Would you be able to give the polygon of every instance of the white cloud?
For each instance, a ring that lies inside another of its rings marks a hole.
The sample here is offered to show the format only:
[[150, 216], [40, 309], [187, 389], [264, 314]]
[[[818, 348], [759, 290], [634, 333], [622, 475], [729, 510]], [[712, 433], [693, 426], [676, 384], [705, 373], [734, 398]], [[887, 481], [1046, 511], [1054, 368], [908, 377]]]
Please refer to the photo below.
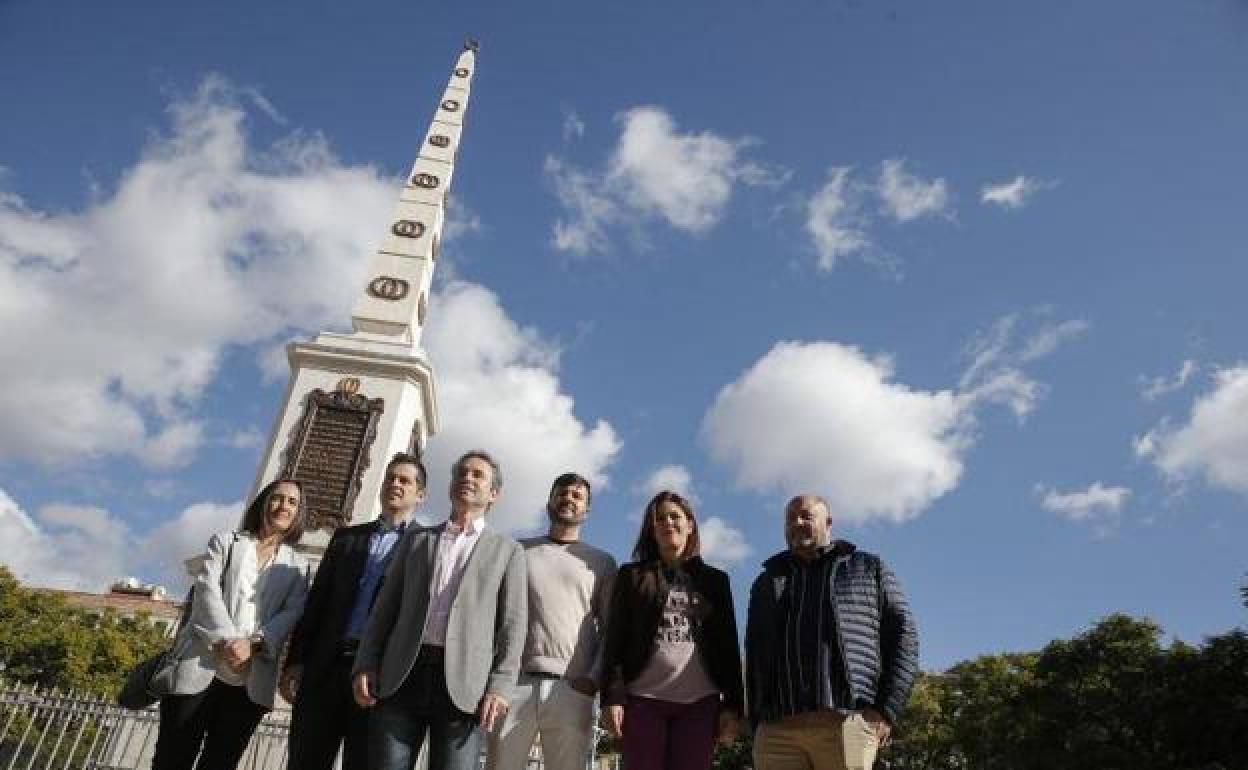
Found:
[[1158, 376], [1150, 378], [1140, 377], [1141, 394], [1145, 401], [1152, 401], [1162, 396], [1179, 390], [1185, 387], [1197, 370], [1197, 365], [1195, 361], [1188, 359], [1182, 362], [1178, 371], [1170, 378], [1163, 376]]
[[266, 436], [260, 430], [254, 427], [246, 427], [241, 429], [233, 431], [225, 440], [225, 444], [232, 448], [249, 450], [262, 448]]
[[564, 142], [566, 142], [583, 137], [586, 130], [586, 125], [584, 121], [575, 111], [569, 109], [564, 112], [563, 130], [562, 128]]
[[203, 426], [201, 422], [177, 420], [165, 423], [159, 433], [147, 439], [137, 454], [142, 461], [151, 468], [164, 469], [182, 467], [189, 463], [203, 442]]
[[430, 495], [425, 507], [429, 515], [445, 516], [450, 464], [465, 450], [480, 447], [492, 453], [501, 463], [505, 483], [500, 501], [489, 515], [493, 524], [511, 530], [535, 527], [545, 521], [543, 508], [551, 481], [559, 474], [572, 469], [589, 478], [598, 490], [607, 484], [606, 469], [620, 446], [612, 425], [601, 419], [589, 428], [574, 415], [574, 399], [561, 390], [558, 375], [559, 350], [531, 328], [522, 327], [506, 315], [496, 296], [485, 288], [462, 282], [452, 282], [434, 296], [424, 342], [439, 371], [439, 408], [443, 417], [440, 431], [429, 443]]
[[1112, 517], [1119, 512], [1131, 493], [1130, 488], [1119, 486], [1105, 486], [1101, 481], [1096, 481], [1085, 490], [1062, 493], [1051, 487], [1037, 485], [1036, 490], [1043, 508], [1073, 521], [1085, 521], [1097, 518]]
[[240, 524], [244, 505], [241, 501], [230, 503], [199, 502], [186, 507], [174, 518], [158, 526], [140, 541], [146, 564], [153, 574], [173, 585], [181, 584], [184, 573], [183, 561], [205, 551], [209, 537], [214, 533], [236, 528]]
[[648, 498], [664, 490], [674, 491], [689, 499], [692, 503], [696, 503], [698, 498], [694, 491], [691, 472], [684, 466], [677, 464], [670, 464], [657, 467], [647, 476], [638, 487], [639, 491]]
[[703, 419], [702, 432], [713, 458], [734, 471], [739, 487], [788, 495], [809, 492], [825, 495], [837, 516], [856, 521], [879, 518], [900, 522], [912, 518], [956, 486], [963, 474], [965, 453], [974, 442], [979, 411], [987, 404], [1003, 404], [1021, 418], [1034, 408], [1044, 389], [1022, 369], [1023, 352], [1046, 347], [1033, 341], [1051, 333], [1047, 325], [1017, 343], [1019, 316], [1009, 316], [996, 322], [967, 348], [970, 362], [956, 389], [922, 390], [895, 380], [894, 360], [888, 355], [871, 356], [854, 347], [832, 342], [781, 342], [718, 393]]
[[1075, 319], [1056, 322], [1042, 321], [1030, 333], [1020, 334], [1019, 327], [1026, 319], [1017, 312], [999, 318], [986, 330], [975, 336], [964, 351], [969, 363], [959, 382], [960, 389], [969, 398], [1006, 405], [1021, 420], [1032, 411], [1044, 392], [1044, 387], [1024, 372], [1023, 365], [1051, 355], [1065, 342], [1086, 333], [1090, 326], [1086, 321]]
[[484, 228], [483, 222], [478, 214], [472, 209], [457, 195], [449, 194], [446, 203], [446, 219], [443, 226], [443, 239], [448, 242], [457, 241], [467, 236], [481, 233]]
[[927, 392], [893, 381], [893, 363], [888, 357], [870, 357], [853, 347], [830, 342], [781, 342], [718, 394], [703, 420], [703, 431], [714, 459], [733, 468], [740, 486], [762, 491], [775, 490], [787, 495], [809, 490], [827, 496], [836, 514], [856, 521], [876, 517], [900, 521], [910, 518], [956, 485], [962, 473], [962, 455], [969, 442], [967, 406], [952, 390]]
[[740, 563], [753, 552], [742, 531], [733, 527], [720, 517], [711, 517], [699, 523], [699, 532], [702, 548], [702, 554], [705, 559], [721, 567]]
[[1005, 209], [1020, 209], [1038, 192], [1055, 187], [1057, 182], [1040, 180], [1020, 175], [1011, 180], [987, 184], [981, 188], [981, 202], [985, 204], [993, 204]]
[[4, 490], [0, 489], [0, 563], [5, 564], [24, 582], [36, 585], [97, 592], [104, 590], [115, 580], [137, 572], [146, 578], [172, 585], [184, 584], [183, 560], [203, 550], [211, 533], [237, 526], [242, 503], [227, 505], [200, 503], [188, 507], [172, 520], [145, 535], [135, 532], [120, 518], [102, 508], [58, 503], [41, 507], [37, 518], [30, 517]]
[[807, 201], [805, 227], [813, 242], [817, 257], [817, 268], [822, 272], [832, 271], [839, 259], [862, 252], [872, 245], [866, 231], [867, 221], [861, 211], [861, 191], [851, 179], [851, 169], [844, 167], [833, 167], [829, 172], [827, 182]]
[[694, 234], [705, 233], [717, 224], [737, 185], [772, 186], [783, 184], [789, 175], [746, 159], [743, 152], [754, 142], [749, 139], [728, 139], [710, 132], [682, 133], [669, 113], [659, 107], [643, 106], [628, 110], [617, 117], [622, 131], [603, 172], [585, 171], [553, 155], [546, 160], [545, 171], [565, 212], [554, 224], [553, 243], [559, 249], [581, 255], [608, 250], [607, 228], [624, 223], [635, 228], [658, 219], [679, 230]]
[[867, 206], [869, 196], [878, 199], [878, 213], [902, 224], [929, 215], [950, 215], [951, 196], [944, 179], [925, 180], [906, 171], [904, 161], [900, 159], [888, 159], [881, 164], [879, 176], [874, 183], [857, 181], [850, 167], [830, 166], [825, 183], [804, 203], [804, 227], [811, 240], [816, 256], [816, 267], [821, 272], [830, 272], [842, 258], [855, 256], [893, 271], [896, 267], [895, 261], [876, 247], [871, 234], [873, 217]]
[[1080, 319], [1072, 319], [1055, 323], [1049, 323], [1042, 326], [1027, 339], [1020, 354], [1020, 361], [1027, 362], [1047, 356], [1054, 352], [1065, 342], [1081, 336], [1090, 329], [1090, 325], [1087, 321]]
[[602, 189], [602, 183], [590, 174], [571, 165], [552, 155], [546, 159], [544, 169], [553, 184], [556, 195], [569, 217], [557, 219], [553, 227], [552, 243], [557, 249], [580, 255], [607, 251], [609, 244], [607, 228], [621, 220], [625, 215], [621, 205]]
[[101, 517], [105, 515], [97, 509], [88, 509], [82, 521], [73, 520], [69, 507], [50, 507], [44, 511], [51, 516], [42, 526], [24, 511], [4, 490], [0, 490], [0, 563], [8, 567], [18, 579], [32, 584], [84, 590], [99, 590], [122, 569], [121, 553], [116, 547], [90, 548], [94, 533], [102, 533], [107, 540], [113, 536], [109, 522]]
[[[394, 201], [396, 186], [372, 168], [343, 166], [317, 134], [293, 133], [266, 148], [251, 147], [245, 129], [247, 98], [219, 77], [208, 77], [193, 95], [170, 106], [172, 129], [152, 139], [134, 166], [123, 173], [114, 190], [97, 196], [81, 211], [49, 213], [28, 208], [14, 193], [0, 193], [0, 370], [6, 371], [6, 397], [0, 404], [0, 455], [45, 463], [124, 453], [161, 468], [185, 464], [203, 441], [194, 413], [204, 391], [214, 379], [227, 347], [269, 348], [299, 332], [344, 324], [366, 262]], [[54, 403], [57, 409], [31, 409], [35, 403]], [[38, 340], [37, 355], [32, 355], [31, 340]]]
[[1211, 485], [1248, 495], [1248, 364], [1240, 364], [1216, 371], [1212, 390], [1197, 397], [1194, 401], [1186, 422], [1174, 428], [1167, 419], [1142, 436], [1136, 438], [1134, 444], [1137, 455], [1149, 458], [1166, 477], [1176, 481], [1202, 478]]
[[906, 171], [903, 159], [888, 159], [883, 162], [877, 185], [877, 191], [882, 203], [882, 211], [899, 222], [907, 222], [924, 216], [948, 213], [951, 198], [944, 179], [925, 180]]

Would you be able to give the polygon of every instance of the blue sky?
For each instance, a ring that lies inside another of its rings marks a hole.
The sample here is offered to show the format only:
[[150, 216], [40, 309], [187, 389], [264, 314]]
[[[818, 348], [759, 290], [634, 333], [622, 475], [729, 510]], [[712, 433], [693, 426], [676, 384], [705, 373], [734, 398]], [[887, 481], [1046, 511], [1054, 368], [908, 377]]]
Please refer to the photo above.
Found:
[[1245, 346], [1248, 6], [1242, 2], [790, 3], [766, 11], [750, 3], [213, 4], [0, 2], [0, 428], [0, 558], [32, 582], [95, 588], [124, 573], [173, 583], [179, 560], [237, 515], [284, 392], [283, 343], [348, 324], [351, 303], [465, 35], [483, 42], [453, 193], [455, 206], [425, 343], [441, 385], [443, 431], [432, 439], [431, 516], [444, 514], [445, 460], [472, 444], [496, 450], [509, 475], [496, 523], [522, 533], [540, 525], [545, 484], [568, 466], [599, 479], [588, 538], [626, 559], [648, 491], [663, 482], [691, 491], [712, 541], [711, 561], [729, 567], [741, 600], [762, 558], [781, 547], [780, 508], [790, 494], [811, 489], [833, 500], [836, 531], [889, 560], [915, 604], [928, 668], [984, 653], [1032, 648], [1116, 610], [1149, 616], [1189, 642], [1244, 622], [1236, 588], [1248, 566], [1248, 351]]

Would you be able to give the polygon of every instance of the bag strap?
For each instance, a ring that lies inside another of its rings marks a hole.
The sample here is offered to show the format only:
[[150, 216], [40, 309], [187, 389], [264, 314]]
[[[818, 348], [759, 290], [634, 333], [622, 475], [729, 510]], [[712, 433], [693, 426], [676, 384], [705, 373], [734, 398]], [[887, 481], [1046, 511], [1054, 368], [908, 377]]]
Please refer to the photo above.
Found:
[[[180, 634], [189, 622], [194, 594], [194, 584], [192, 584], [187, 593], [177, 625], [174, 632], [175, 637]], [[220, 576], [220, 589], [224, 593], [224, 581], [229, 569], [233, 554], [233, 548], [238, 539], [237, 532], [231, 532], [231, 541], [227, 547], [225, 564]]]

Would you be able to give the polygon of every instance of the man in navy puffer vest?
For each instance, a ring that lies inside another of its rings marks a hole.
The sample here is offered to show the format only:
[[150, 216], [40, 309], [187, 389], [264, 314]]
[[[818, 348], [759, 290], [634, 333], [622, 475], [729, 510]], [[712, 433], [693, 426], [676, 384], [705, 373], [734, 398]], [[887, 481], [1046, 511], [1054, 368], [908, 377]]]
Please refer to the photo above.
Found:
[[860, 550], [845, 540], [830, 541], [831, 514], [825, 499], [811, 494], [793, 498], [785, 508], [785, 535], [789, 548], [769, 558], [751, 589], [745, 645], [748, 715], [755, 729], [754, 760], [757, 770], [851, 770], [870, 768], [879, 748], [885, 744], [906, 703], [918, 669], [917, 630], [896, 578], [877, 556]]

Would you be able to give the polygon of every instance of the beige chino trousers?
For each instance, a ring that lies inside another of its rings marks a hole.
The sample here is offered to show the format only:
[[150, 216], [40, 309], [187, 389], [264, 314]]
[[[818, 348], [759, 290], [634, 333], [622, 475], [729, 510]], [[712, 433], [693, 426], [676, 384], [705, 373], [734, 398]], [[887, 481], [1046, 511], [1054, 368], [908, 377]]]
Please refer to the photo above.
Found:
[[879, 742], [873, 729], [860, 713], [845, 715], [829, 711], [825, 712], [808, 712], [759, 726], [754, 739], [753, 757], [756, 770], [870, 770], [879, 748]]

